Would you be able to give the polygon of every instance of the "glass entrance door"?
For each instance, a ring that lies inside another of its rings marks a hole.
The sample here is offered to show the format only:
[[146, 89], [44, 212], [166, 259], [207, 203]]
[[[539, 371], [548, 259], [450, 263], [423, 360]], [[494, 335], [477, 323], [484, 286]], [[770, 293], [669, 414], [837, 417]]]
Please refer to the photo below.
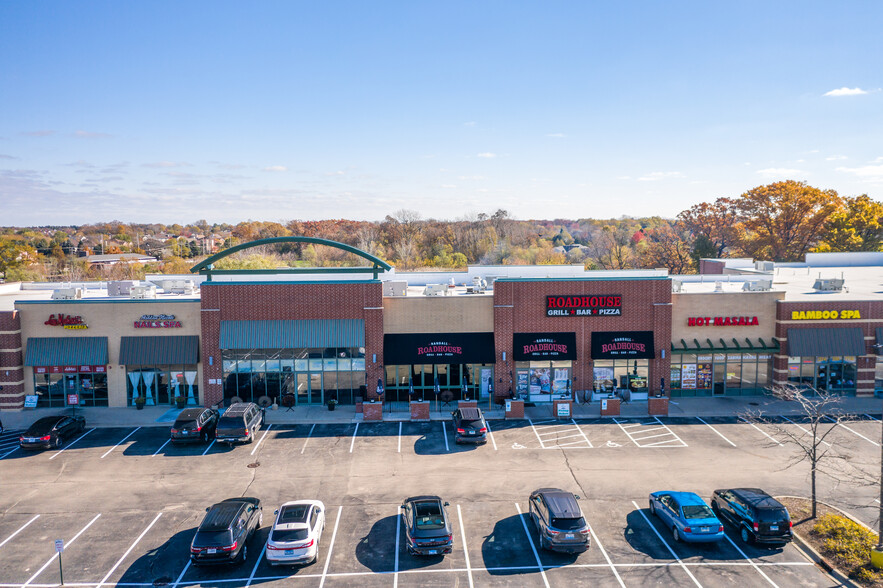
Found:
[[310, 389], [310, 398], [309, 403], [319, 405], [323, 404], [323, 387], [322, 378], [323, 374], [321, 373], [309, 373]]
[[297, 378], [296, 405], [304, 405], [309, 404], [309, 375], [305, 373], [298, 373], [296, 376]]
[[726, 372], [726, 364], [722, 362], [714, 364], [714, 381], [712, 395], [715, 396], [721, 396], [725, 394]]

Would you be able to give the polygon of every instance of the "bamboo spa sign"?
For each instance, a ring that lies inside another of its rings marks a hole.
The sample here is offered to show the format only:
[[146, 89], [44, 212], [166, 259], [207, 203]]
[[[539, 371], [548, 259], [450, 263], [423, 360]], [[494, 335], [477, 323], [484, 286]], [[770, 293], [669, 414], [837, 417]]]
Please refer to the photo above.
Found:
[[181, 322], [175, 319], [175, 315], [169, 315], [162, 314], [158, 315], [142, 315], [142, 317], [134, 322], [134, 328], [181, 328], [182, 326]]
[[550, 317], [555, 316], [622, 316], [622, 295], [593, 295], [591, 296], [546, 296], [546, 315]]

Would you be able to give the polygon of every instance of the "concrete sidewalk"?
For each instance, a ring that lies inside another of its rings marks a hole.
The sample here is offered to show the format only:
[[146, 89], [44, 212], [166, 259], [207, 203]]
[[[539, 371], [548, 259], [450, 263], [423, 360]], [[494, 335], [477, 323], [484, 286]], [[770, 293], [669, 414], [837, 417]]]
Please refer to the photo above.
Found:
[[[752, 411], [768, 416], [789, 416], [802, 414], [798, 404], [766, 396], [742, 396], [744, 397], [674, 398], [669, 403], [669, 417], [733, 417]], [[117, 408], [77, 408], [76, 413], [85, 417], [89, 427], [171, 426], [180, 410], [167, 406], [159, 407], [153, 406], [138, 410], [133, 407]], [[350, 423], [363, 421], [362, 415], [356, 413], [355, 406], [338, 405], [333, 412], [324, 406], [304, 406], [266, 410], [266, 423], [271, 424]], [[71, 414], [71, 408], [40, 408], [15, 411], [0, 411], [0, 419], [7, 430], [26, 428], [38, 418], [59, 414]], [[883, 398], [842, 397], [830, 411], [851, 414], [880, 414], [883, 409]], [[600, 418], [600, 402], [586, 404], [574, 404], [572, 417], [577, 418]], [[621, 407], [621, 418], [647, 417], [647, 402], [629, 402]], [[552, 405], [538, 405], [525, 408], [525, 417], [535, 420], [554, 418]], [[409, 421], [409, 413], [402, 411], [388, 412], [384, 410], [384, 421]], [[431, 411], [431, 420], [450, 420], [451, 408]], [[503, 410], [496, 408], [492, 410], [482, 409], [488, 419], [503, 419]]]

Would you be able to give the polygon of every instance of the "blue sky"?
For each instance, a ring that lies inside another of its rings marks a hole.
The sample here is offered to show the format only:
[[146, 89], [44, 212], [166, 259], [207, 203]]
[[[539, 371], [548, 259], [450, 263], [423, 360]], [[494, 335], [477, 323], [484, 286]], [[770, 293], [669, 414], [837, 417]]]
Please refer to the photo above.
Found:
[[508, 1], [296, 2], [72, 2], [0, 0], [0, 226], [81, 223], [112, 220], [171, 223], [340, 218], [378, 220], [405, 207], [427, 218], [454, 219], [503, 208], [519, 219], [674, 215], [696, 203], [739, 194], [755, 186], [785, 179], [802, 180], [820, 188], [883, 200], [883, 44], [879, 39], [883, 2], [707, 2], [520, 2]]

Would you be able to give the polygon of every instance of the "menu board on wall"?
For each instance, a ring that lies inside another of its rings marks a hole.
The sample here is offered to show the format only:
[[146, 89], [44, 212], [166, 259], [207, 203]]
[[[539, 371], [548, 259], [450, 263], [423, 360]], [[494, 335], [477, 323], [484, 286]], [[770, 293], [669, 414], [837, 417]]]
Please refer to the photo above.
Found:
[[528, 391], [528, 371], [519, 371], [517, 374], [516, 391], [520, 394], [526, 394]]
[[697, 364], [697, 389], [710, 389], [712, 386], [712, 364]]
[[697, 368], [696, 364], [684, 364], [681, 369], [681, 389], [695, 389], [696, 387]]

